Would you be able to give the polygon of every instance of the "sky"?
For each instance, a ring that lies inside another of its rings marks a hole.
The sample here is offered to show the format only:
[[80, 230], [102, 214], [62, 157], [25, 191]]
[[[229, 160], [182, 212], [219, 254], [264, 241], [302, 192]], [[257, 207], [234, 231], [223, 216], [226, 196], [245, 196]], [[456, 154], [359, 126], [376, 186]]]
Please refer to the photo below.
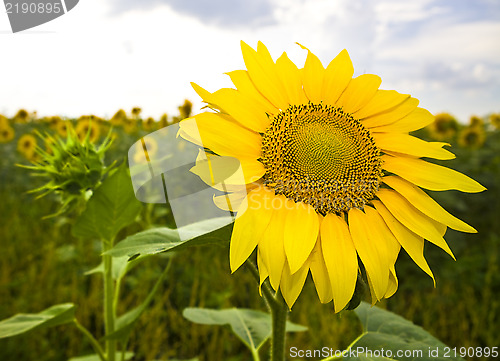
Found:
[[20, 108], [37, 112], [38, 116], [60, 115], [73, 118], [87, 113], [110, 118], [120, 107], [128, 111], [135, 106], [143, 108], [143, 117], [152, 116], [158, 118], [164, 113], [175, 115], [178, 107], [186, 98], [194, 102], [194, 112], [199, 112], [202, 104], [189, 82], [195, 82], [210, 91], [233, 86], [225, 72], [244, 68], [240, 45], [240, 39], [255, 48], [258, 40], [264, 42], [275, 60], [285, 51], [299, 67], [303, 66], [307, 54], [295, 42], [305, 45], [317, 55], [325, 66], [343, 49], [347, 49], [355, 66], [355, 75], [373, 73], [382, 77], [381, 89], [393, 89], [419, 98], [421, 106], [435, 113], [448, 111], [464, 122], [472, 115], [484, 116], [500, 109], [500, 0], [252, 0], [80, 0], [76, 7], [63, 16], [34, 28], [13, 35], [6, 14], [0, 5], [0, 113], [11, 117]]

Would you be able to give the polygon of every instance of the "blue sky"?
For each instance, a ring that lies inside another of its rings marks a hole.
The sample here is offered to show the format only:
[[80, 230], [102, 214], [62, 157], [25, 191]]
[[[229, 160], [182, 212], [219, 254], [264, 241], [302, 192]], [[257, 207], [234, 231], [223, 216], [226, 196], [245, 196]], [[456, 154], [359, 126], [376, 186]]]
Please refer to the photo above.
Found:
[[231, 85], [224, 72], [244, 67], [238, 42], [242, 39], [254, 47], [259, 39], [266, 44], [275, 59], [285, 50], [297, 64], [302, 65], [306, 54], [294, 42], [300, 42], [316, 53], [325, 65], [344, 47], [349, 51], [357, 74], [374, 73], [383, 77], [382, 88], [408, 93], [420, 99], [420, 105], [434, 113], [448, 111], [465, 121], [472, 115], [483, 115], [500, 111], [500, 3], [496, 0], [418, 0], [405, 2], [397, 0], [254, 0], [192, 0], [82, 0], [71, 12], [51, 22], [22, 33], [11, 34], [6, 13], [0, 13], [0, 42], [2, 49], [0, 84], [0, 113], [11, 115], [21, 107], [30, 111], [37, 110], [39, 115], [75, 116], [92, 113], [101, 116], [110, 116], [119, 108], [130, 109], [134, 106], [142, 106], [144, 115], [158, 117], [164, 112], [175, 114], [177, 106], [186, 98], [193, 100], [197, 111], [202, 104], [188, 83], [194, 81], [210, 90]]

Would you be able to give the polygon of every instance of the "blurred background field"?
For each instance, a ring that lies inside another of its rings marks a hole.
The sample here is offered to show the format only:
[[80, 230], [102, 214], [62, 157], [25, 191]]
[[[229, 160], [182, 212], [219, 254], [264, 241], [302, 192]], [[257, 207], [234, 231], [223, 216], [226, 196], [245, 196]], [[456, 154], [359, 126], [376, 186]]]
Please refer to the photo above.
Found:
[[[106, 156], [106, 163], [123, 160], [132, 144], [146, 134], [189, 116], [192, 105], [186, 100], [175, 116], [164, 115], [159, 119], [143, 119], [139, 107], [127, 113], [121, 109], [109, 120], [89, 115], [74, 119], [65, 119], [57, 116], [38, 119], [35, 114], [21, 109], [12, 119], [0, 115], [0, 228], [1, 250], [0, 273], [0, 320], [21, 312], [38, 312], [54, 304], [68, 302], [77, 304], [77, 318], [96, 335], [102, 336], [102, 280], [96, 275], [83, 275], [99, 263], [99, 242], [76, 239], [70, 235], [71, 218], [59, 217], [41, 220], [45, 216], [55, 212], [59, 205], [56, 197], [49, 196], [38, 200], [26, 192], [40, 184], [41, 180], [30, 176], [28, 171], [14, 165], [36, 160], [35, 146], [45, 148], [36, 132], [64, 137], [70, 125], [83, 138], [87, 133], [92, 141], [99, 144], [109, 132], [114, 141]], [[432, 192], [432, 196], [449, 211], [478, 229], [478, 234], [464, 234], [448, 229], [446, 238], [457, 258], [456, 262], [433, 245], [427, 244], [425, 252], [436, 278], [437, 286], [402, 251], [396, 266], [399, 279], [399, 292], [379, 306], [389, 309], [421, 326], [451, 347], [487, 347], [500, 346], [500, 272], [500, 204], [500, 114], [490, 114], [457, 121], [451, 114], [438, 114], [434, 125], [418, 132], [422, 138], [450, 143], [457, 159], [443, 163], [468, 175], [487, 186], [488, 191], [478, 194], [465, 194], [458, 192]], [[266, 309], [251, 275], [244, 267], [231, 276], [228, 261], [228, 249], [223, 246], [206, 246], [177, 253], [162, 289], [155, 297], [152, 305], [140, 320], [131, 340], [131, 349], [136, 353], [135, 360], [189, 359], [197, 356], [202, 361], [221, 360], [250, 360], [251, 356], [227, 328], [195, 325], [184, 319], [181, 314], [185, 307], [205, 307], [218, 308], [241, 307]], [[290, 334], [287, 345], [303, 349], [317, 349], [326, 346], [336, 349], [345, 349], [362, 330], [352, 312], [334, 315], [331, 305], [319, 304], [312, 282], [308, 282], [291, 314], [291, 321], [310, 327], [308, 332]], [[0, 360], [66, 360], [73, 356], [91, 353], [91, 347], [72, 326], [66, 325], [0, 341]], [[122, 289], [122, 311], [134, 306], [144, 299], [166, 265], [166, 257], [149, 257], [128, 276]], [[173, 226], [172, 217], [167, 205], [145, 205], [135, 224], [122, 231], [121, 237], [152, 226]]]

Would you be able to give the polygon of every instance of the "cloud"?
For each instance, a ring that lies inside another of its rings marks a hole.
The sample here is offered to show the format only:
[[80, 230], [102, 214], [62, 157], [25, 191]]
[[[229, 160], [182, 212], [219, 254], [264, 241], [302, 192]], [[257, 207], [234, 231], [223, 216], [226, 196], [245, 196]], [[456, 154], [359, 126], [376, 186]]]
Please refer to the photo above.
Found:
[[178, 0], [144, 0], [140, 1], [132, 0], [112, 0], [112, 12], [121, 13], [128, 11], [143, 10], [149, 10], [160, 5], [167, 5], [173, 10], [181, 14], [191, 16], [205, 23], [218, 25], [222, 27], [237, 27], [258, 26], [271, 24], [275, 22], [272, 16], [273, 8], [270, 0], [235, 0], [231, 1], [225, 0], [198, 0], [194, 1]]

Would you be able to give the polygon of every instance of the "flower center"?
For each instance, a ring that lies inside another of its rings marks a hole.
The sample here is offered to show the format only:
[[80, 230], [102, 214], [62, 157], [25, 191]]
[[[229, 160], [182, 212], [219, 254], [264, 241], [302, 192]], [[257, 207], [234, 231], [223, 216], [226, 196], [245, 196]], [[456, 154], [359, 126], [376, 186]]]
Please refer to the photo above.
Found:
[[263, 135], [262, 144], [262, 157], [260, 161], [264, 164], [266, 171], [263, 179], [266, 186], [296, 202], [301, 201], [314, 207], [321, 214], [344, 212], [354, 207], [362, 208], [375, 194], [378, 189], [380, 178], [382, 174], [380, 153], [371, 135], [358, 120], [338, 107], [310, 103], [302, 105], [294, 105], [279, 113], [272, 119], [271, 124]]

